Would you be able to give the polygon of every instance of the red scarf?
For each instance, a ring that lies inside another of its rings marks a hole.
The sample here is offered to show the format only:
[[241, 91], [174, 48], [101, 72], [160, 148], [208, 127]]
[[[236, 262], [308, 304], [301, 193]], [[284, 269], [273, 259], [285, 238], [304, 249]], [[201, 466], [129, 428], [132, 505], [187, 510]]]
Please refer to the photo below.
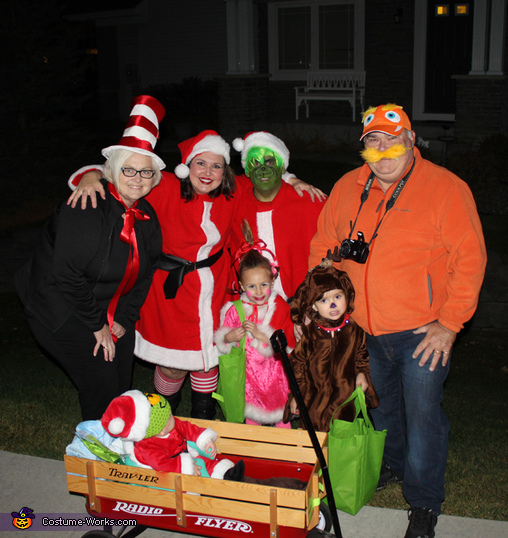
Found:
[[118, 338], [111, 332], [114, 321], [114, 316], [120, 296], [127, 294], [133, 287], [139, 272], [139, 254], [137, 240], [134, 228], [135, 220], [150, 220], [150, 217], [137, 208], [138, 201], [135, 202], [131, 208], [127, 207], [118, 193], [114, 185], [109, 182], [108, 189], [112, 196], [125, 207], [124, 224], [120, 236], [120, 240], [130, 245], [127, 265], [125, 273], [119, 286], [110, 302], [107, 311], [107, 318], [113, 340], [116, 344]]

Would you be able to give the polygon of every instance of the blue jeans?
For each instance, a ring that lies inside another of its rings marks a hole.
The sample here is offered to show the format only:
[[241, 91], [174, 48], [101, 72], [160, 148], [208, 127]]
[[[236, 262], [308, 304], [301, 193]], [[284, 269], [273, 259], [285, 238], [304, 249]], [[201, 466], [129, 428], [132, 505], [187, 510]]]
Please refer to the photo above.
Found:
[[403, 480], [402, 488], [405, 498], [411, 506], [431, 509], [439, 515], [444, 497], [444, 483], [448, 444], [449, 422], [442, 409], [443, 385], [449, 370], [449, 364], [444, 368], [440, 362], [433, 373], [429, 371], [430, 359], [422, 368], [418, 364], [419, 358], [413, 360], [412, 353], [426, 334], [414, 334], [413, 330], [378, 336], [367, 335], [367, 346], [370, 360], [371, 378], [380, 400], [378, 408], [370, 410], [377, 430], [387, 429], [384, 460]]

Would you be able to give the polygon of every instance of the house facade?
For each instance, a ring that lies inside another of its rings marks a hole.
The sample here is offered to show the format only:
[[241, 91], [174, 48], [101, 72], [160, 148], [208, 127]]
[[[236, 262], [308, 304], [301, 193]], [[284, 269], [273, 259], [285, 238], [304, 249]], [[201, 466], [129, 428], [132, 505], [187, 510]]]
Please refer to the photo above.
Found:
[[188, 77], [216, 80], [218, 85], [220, 130], [227, 137], [258, 128], [277, 117], [294, 121], [294, 86], [304, 84], [309, 71], [332, 70], [366, 71], [365, 102], [367, 106], [385, 102], [400, 103], [419, 126], [449, 127], [453, 138], [473, 145], [489, 135], [508, 132], [506, 0], [470, 0], [465, 2], [422, 0], [143, 0], [125, 3], [101, 1], [101, 10], [74, 14], [74, 21], [93, 21], [96, 31], [99, 90], [104, 113], [124, 117], [131, 98], [147, 87], [181, 82]]

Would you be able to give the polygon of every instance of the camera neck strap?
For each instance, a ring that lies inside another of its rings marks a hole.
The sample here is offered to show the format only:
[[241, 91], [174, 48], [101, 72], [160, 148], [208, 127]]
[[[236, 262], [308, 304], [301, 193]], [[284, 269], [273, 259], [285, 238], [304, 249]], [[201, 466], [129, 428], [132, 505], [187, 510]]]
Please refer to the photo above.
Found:
[[[375, 229], [372, 237], [367, 246], [370, 246], [372, 242], [377, 236], [377, 232], [383, 220], [387, 213], [394, 205], [396, 201], [413, 172], [416, 160], [414, 159], [411, 167], [407, 174], [401, 179], [399, 181], [394, 191], [387, 202], [385, 211], [381, 219], [378, 223]], [[350, 220], [350, 231], [349, 238], [350, 240], [356, 225], [357, 221], [363, 205], [368, 198], [370, 190], [375, 178], [375, 173], [371, 171], [361, 195], [361, 201], [354, 223]]]

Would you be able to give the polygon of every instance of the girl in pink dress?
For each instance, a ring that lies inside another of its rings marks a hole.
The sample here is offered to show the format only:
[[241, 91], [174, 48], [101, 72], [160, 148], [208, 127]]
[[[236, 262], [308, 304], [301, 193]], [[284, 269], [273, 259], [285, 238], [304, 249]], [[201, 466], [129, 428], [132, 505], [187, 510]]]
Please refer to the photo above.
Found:
[[295, 346], [293, 327], [290, 317], [290, 306], [273, 288], [278, 272], [275, 262], [272, 263], [258, 251], [265, 250], [263, 242], [257, 242], [241, 259], [238, 271], [242, 302], [246, 320], [242, 325], [237, 311], [232, 302], [226, 303], [221, 312], [221, 327], [215, 332], [215, 343], [220, 354], [226, 354], [246, 336], [246, 355], [245, 418], [247, 424], [273, 424], [278, 427], [288, 428], [292, 425], [282, 423], [283, 414], [289, 391], [289, 387], [282, 362], [275, 359], [269, 338], [276, 329], [284, 329], [289, 344], [288, 351]]

